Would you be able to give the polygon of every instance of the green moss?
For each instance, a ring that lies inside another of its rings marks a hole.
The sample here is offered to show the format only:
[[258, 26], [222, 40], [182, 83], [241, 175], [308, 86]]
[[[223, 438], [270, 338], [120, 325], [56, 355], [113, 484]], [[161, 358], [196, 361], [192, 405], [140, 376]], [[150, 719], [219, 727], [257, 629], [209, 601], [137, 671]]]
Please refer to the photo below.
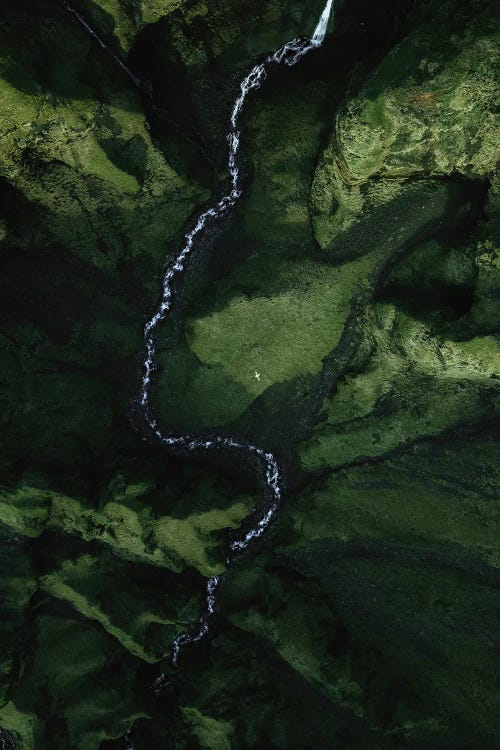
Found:
[[370, 362], [362, 373], [348, 376], [339, 384], [337, 394], [327, 403], [326, 424], [320, 424], [312, 438], [303, 444], [301, 452], [302, 466], [310, 471], [353, 462], [362, 458], [380, 456], [400, 446], [426, 436], [435, 435], [466, 422], [479, 422], [491, 415], [498, 393], [497, 378], [498, 345], [492, 338], [479, 338], [469, 342], [435, 339], [426, 325], [396, 310], [389, 305], [374, 309], [375, 350]]
[[216, 553], [222, 540], [218, 532], [237, 527], [250, 510], [250, 498], [240, 496], [239, 501], [224, 509], [212, 509], [203, 513], [191, 512], [185, 519], [173, 518], [165, 515], [158, 517], [144, 501], [151, 490], [148, 484], [131, 486], [118, 502], [111, 500], [103, 503], [98, 511], [94, 509], [89, 504], [59, 493], [23, 484], [15, 490], [4, 490], [0, 495], [0, 522], [15, 533], [30, 537], [37, 537], [47, 528], [69, 534], [76, 534], [87, 541], [97, 540], [109, 547], [119, 556], [132, 561], [142, 562], [180, 572], [187, 566], [192, 566], [207, 577], [223, 571], [224, 567], [211, 553]]
[[200, 515], [191, 515], [188, 519], [182, 520], [165, 518], [160, 520], [155, 529], [154, 538], [160, 548], [166, 548], [174, 551], [187, 564], [197, 568], [203, 574], [209, 576], [223, 572], [223, 566], [212, 564], [207, 555], [207, 550], [217, 545], [213, 538], [214, 532], [229, 528], [237, 528], [249, 512], [249, 506], [239, 502], [226, 510], [212, 510]]
[[[241, 296], [232, 298], [224, 309], [188, 323], [188, 339], [190, 346], [202, 363], [220, 366], [249, 392], [249, 400], [256, 397], [274, 383], [286, 381], [300, 374], [316, 374], [320, 369], [323, 358], [336, 346], [341, 336], [354, 294], [367, 275], [368, 263], [360, 261], [335, 269], [306, 262], [290, 264], [284, 269], [289, 287], [278, 295], [266, 295], [249, 297]], [[256, 379], [255, 371], [261, 372], [261, 380]], [[279, 283], [279, 278], [274, 277], [273, 284]]]
[[[386, 461], [351, 468], [322, 477], [286, 505], [275, 551], [234, 571], [226, 587], [225, 606], [231, 623], [266, 643], [305, 679], [309, 691], [314, 684], [324, 700], [326, 696], [379, 729], [386, 740], [397, 735], [401, 744], [421, 741], [430, 747], [441, 748], [445, 738], [462, 736], [464, 745], [494, 747], [498, 730], [496, 697], [491, 689], [493, 651], [498, 629], [496, 612], [499, 605], [493, 570], [498, 563], [498, 538], [497, 484], [495, 476], [496, 444], [485, 427], [480, 435], [461, 432], [439, 442], [427, 441]], [[381, 738], [366, 741], [366, 747], [380, 747]]]
[[162, 372], [158, 386], [158, 410], [167, 417], [170, 429], [181, 431], [185, 429], [206, 429], [237, 419], [245, 409], [252, 398], [246, 389], [232, 378], [221, 365], [202, 366], [186, 342], [182, 341], [173, 352], [168, 352], [164, 355]]
[[[169, 422], [179, 428], [188, 429], [226, 424], [237, 418], [262, 394], [277, 384], [284, 383], [300, 376], [314, 375], [321, 371], [323, 360], [338, 344], [353, 303], [363, 289], [369, 274], [370, 260], [362, 259], [335, 269], [310, 261], [273, 263], [270, 276], [268, 261], [260, 257], [251, 259], [235, 273], [232, 279], [224, 281], [220, 289], [220, 300], [225, 305], [220, 309], [188, 320], [186, 325], [187, 341], [195, 358], [187, 359], [182, 350], [166, 355], [160, 390], [162, 410], [168, 417]], [[186, 422], [181, 422], [172, 407], [176, 402], [182, 404]], [[238, 284], [252, 289], [252, 295], [238, 293]]]
[[237, 225], [232, 231], [236, 236], [232, 242], [242, 241], [248, 248], [268, 253], [289, 252], [291, 247], [299, 247], [303, 250], [315, 243], [311, 233], [309, 202], [310, 185], [324, 133], [323, 112], [327, 107], [332, 94], [331, 87], [321, 82], [309, 82], [307, 86], [300, 85], [292, 78], [283, 86], [270, 82], [259, 98], [258, 108], [251, 118], [245, 133], [245, 151], [250, 152], [253, 172], [253, 178], [248, 195], [243, 198], [244, 208], [236, 217]]
[[116, 0], [87, 0], [82, 3], [81, 9], [89, 23], [102, 35], [108, 38], [113, 37], [121, 49], [121, 53], [125, 55], [129, 52], [141, 31], [145, 26], [155, 23], [183, 5], [183, 0], [141, 0], [137, 2], [130, 0], [123, 2]]
[[477, 731], [490, 746], [498, 730], [498, 707], [496, 695], [486, 687], [493, 680], [492, 639], [497, 629], [496, 614], [499, 605], [497, 591], [444, 570], [426, 571], [424, 567], [387, 561], [374, 562], [355, 558], [342, 560], [328, 572], [333, 594], [339, 603], [339, 609], [359, 636], [386, 652], [403, 673], [410, 673], [423, 702], [444, 719], [450, 715], [470, 732]]
[[[154, 413], [169, 432], [231, 433], [277, 452], [286, 502], [265, 539], [231, 568], [219, 590], [211, 639], [184, 651], [174, 677], [166, 664], [174, 637], [196, 625], [204, 604], [206, 577], [226, 572], [227, 538], [251, 512], [256, 467], [222, 451], [182, 458], [141, 440], [127, 420], [137, 388], [144, 318], [157, 299], [163, 263], [175, 252], [188, 220], [225, 179], [227, 117], [240, 74], [260, 54], [313, 27], [323, 3], [242, 0], [238, 3], [90, 0], [77, 5], [100, 35], [134, 71], [155, 82], [155, 103], [169, 112], [158, 118], [122, 71], [71, 16], [47, 0], [21, 7], [8, 0], [8, 22], [0, 23], [0, 76], [6, 121], [0, 142], [1, 335], [0, 652], [0, 725], [13, 733], [19, 750], [91, 750], [120, 746], [131, 724], [137, 749], [239, 748], [386, 750], [496, 748], [499, 729], [494, 664], [499, 602], [493, 583], [498, 562], [494, 422], [498, 391], [497, 297], [498, 184], [492, 170], [495, 140], [493, 27], [486, 13], [490, 1], [412, 4], [339, 3], [336, 38], [294, 68], [276, 67], [259, 93], [250, 94], [242, 123], [244, 195], [228, 221], [208, 232], [177, 291], [176, 319], [158, 333], [161, 362]], [[170, 676], [157, 699], [149, 688], [161, 671]], [[328, 136], [335, 104], [345, 94], [332, 136]], [[404, 25], [410, 35], [394, 47]], [[319, 257], [316, 240], [331, 254]]]
[[411, 292], [418, 286], [423, 292], [434, 290], [438, 285], [463, 286], [474, 283], [476, 269], [473, 256], [467, 248], [444, 247], [434, 239], [418, 247], [400, 263], [386, 281], [386, 286], [400, 286]]
[[[99, 267], [113, 268], [126, 256], [128, 262], [148, 254], [154, 258], [163, 254], [165, 241], [177, 233], [194, 208], [205, 199], [206, 194], [194, 184], [190, 184], [175, 172], [152, 142], [138, 94], [123, 88], [114, 91], [108, 88], [110, 81], [107, 69], [100, 70], [101, 80], [92, 88], [79, 80], [85, 77], [86, 55], [94, 51], [93, 43], [68, 16], [60, 16], [56, 26], [40, 22], [33, 43], [45, 49], [55, 33], [62, 46], [60, 59], [50, 59], [48, 76], [53, 70], [57, 78], [62, 59], [67, 80], [58, 82], [59, 92], [52, 92], [31, 58], [24, 54], [17, 57], [15, 53], [18, 42], [15, 22], [4, 35], [4, 72], [0, 79], [4, 110], [5, 133], [0, 146], [1, 174], [37, 208], [41, 244], [61, 243], [71, 252]], [[142, 154], [139, 165], [136, 156], [139, 143]], [[98, 65], [108, 65], [106, 57], [100, 57]]]
[[476, 257], [477, 278], [474, 301], [471, 311], [471, 316], [475, 324], [481, 332], [494, 332], [500, 329], [500, 320], [497, 301], [500, 284], [500, 196], [499, 173], [497, 172], [493, 177], [488, 196], [485, 219], [477, 238]]
[[486, 440], [455, 442], [451, 439], [437, 444], [427, 443], [419, 444], [397, 456], [371, 466], [361, 466], [343, 470], [316, 482], [302, 499], [304, 510], [298, 504], [290, 512], [300, 546], [329, 536], [343, 542], [375, 539], [417, 545], [461, 547], [482, 557], [491, 565], [498, 565], [498, 513], [495, 504], [495, 444]]
[[[229, 72], [235, 65], [239, 68], [247, 66], [253, 58], [278, 48], [282, 44], [299, 33], [306, 34], [312, 32], [322, 4], [315, 1], [305, 8], [290, 7], [288, 3], [281, 0], [272, 0], [264, 6], [255, 7], [251, 0], [243, 0], [238, 7], [222, 6], [212, 0], [202, 0], [181, 8], [181, 13], [172, 17], [169, 44], [191, 73], [198, 71], [204, 80], [208, 62], [216, 62], [217, 68]], [[199, 28], [200, 20], [203, 25], [201, 34]], [[193, 83], [195, 90], [199, 88]]]
[[8, 454], [18, 450], [20, 444], [33, 458], [36, 454], [65, 462], [78, 461], [87, 450], [98, 452], [103, 449], [107, 441], [106, 435], [111, 426], [111, 409], [109, 400], [112, 396], [108, 387], [87, 374], [75, 372], [71, 378], [53, 366], [45, 372], [19, 372], [19, 362], [16, 362], [12, 379], [8, 377], [4, 383], [3, 401], [5, 406], [2, 417], [4, 423], [12, 424], [12, 430], [3, 442]]
[[332, 138], [319, 163], [312, 192], [314, 224], [317, 239], [322, 248], [331, 248], [336, 234], [346, 231], [358, 219], [390, 200], [401, 183], [416, 176], [463, 174], [469, 177], [487, 177], [495, 169], [498, 122], [494, 109], [496, 56], [493, 19], [485, 12], [449, 40], [449, 27], [423, 26], [408, 36], [378, 67], [357, 96], [350, 99], [338, 113]]
[[195, 708], [191, 708], [183, 707], [182, 712], [183, 718], [189, 726], [193, 734], [197, 739], [202, 747], [208, 750], [231, 750], [231, 742], [230, 737], [233, 732], [233, 729], [230, 723], [217, 720], [202, 714]]
[[[247, 611], [230, 616], [231, 622], [251, 633], [271, 642], [282, 658], [288, 662], [292, 668], [304, 677], [307, 681], [316, 682], [326, 686], [326, 690], [334, 700], [341, 702], [342, 683], [346, 678], [331, 674], [324, 651], [324, 642], [331, 624], [322, 607], [315, 603], [306, 608], [300, 595], [287, 596], [284, 590], [280, 592], [286, 596], [286, 601], [278, 611], [264, 613], [251, 608]], [[266, 572], [264, 588], [271, 587], [266, 593], [271, 602], [277, 596], [276, 585], [269, 581]], [[351, 701], [346, 702], [352, 706]]]
[[[31, 669], [30, 682], [21, 686], [14, 694], [13, 701], [20, 712], [35, 700], [39, 705], [41, 714], [46, 720], [63, 714], [65, 718], [63, 731], [68, 748], [78, 747], [84, 750], [96, 750], [103, 740], [123, 734], [132, 720], [142, 714], [133, 707], [131, 677], [125, 676], [111, 639], [105, 632], [75, 620], [42, 616], [37, 621], [36, 656]], [[113, 680], [104, 680], [104, 674], [111, 663], [121, 676], [120, 692], [113, 688]], [[26, 742], [26, 750], [49, 747], [41, 737], [39, 742], [31, 745]]]
[[150, 572], [150, 584], [144, 588], [144, 579], [148, 571], [113, 558], [108, 552], [97, 555], [84, 554], [73, 560], [63, 561], [54, 571], [43, 576], [40, 581], [40, 590], [55, 599], [68, 605], [87, 622], [93, 623], [108, 634], [123, 651], [147, 663], [152, 664], [162, 659], [169, 651], [172, 640], [189, 622], [189, 618], [196, 619], [198, 603], [195, 598], [186, 599], [173, 592], [167, 601], [161, 606], [159, 596], [161, 589], [160, 577]]
[[[117, 640], [127, 651], [149, 663], [153, 663], [157, 660], [154, 656], [150, 656], [139, 643], [135, 642], [125, 631], [113, 624], [110, 618], [84, 596], [67, 584], [57, 574], [51, 574], [44, 577], [41, 582], [41, 589], [59, 600], [70, 603], [75, 610], [84, 617], [97, 623], [111, 636]], [[86, 565], [86, 575], [95, 575], [95, 571], [90, 566]]]
[[[480, 586], [443, 567], [426, 551], [422, 563], [415, 548], [370, 545], [366, 547], [337, 545], [324, 537], [321, 543], [309, 545], [302, 553], [290, 550], [280, 565], [279, 556], [259, 570], [258, 585], [248, 589], [240, 574], [232, 583], [229, 602], [231, 621], [273, 647], [305, 680], [302, 696], [316, 688], [316, 704], [329, 699], [348, 710], [351, 723], [355, 716], [377, 728], [380, 736], [365, 739], [366, 746], [376, 748], [394, 739], [396, 748], [422, 739], [430, 747], [439, 747], [444, 738], [462, 733], [466, 743], [483, 742], [489, 748], [496, 731], [495, 700], [488, 688], [491, 677], [491, 652], [496, 630], [493, 612], [498, 604], [495, 590], [486, 586]], [[473, 596], [463, 611], [459, 597]], [[414, 593], [419, 604], [417, 614], [412, 618]], [[465, 696], [460, 688], [462, 679], [466, 681]], [[369, 575], [360, 588], [359, 581], [368, 571]], [[469, 658], [477, 648], [478, 658]], [[252, 602], [260, 601], [258, 612]], [[290, 575], [290, 564], [297, 573]]]
[[0, 708], [0, 723], [11, 733], [22, 750], [33, 750], [37, 747], [39, 747], [42, 740], [42, 732], [39, 720], [34, 713], [24, 713], [18, 710], [12, 701], [10, 701]]
[[[19, 643], [19, 634], [23, 630], [26, 610], [36, 590], [36, 573], [33, 569], [31, 562], [20, 544], [15, 542], [0, 526], [0, 561], [1, 565], [0, 582], [0, 599], [1, 605], [0, 636], [1, 647], [0, 654], [0, 707], [7, 703], [9, 696], [8, 689], [11, 681], [14, 664]], [[12, 728], [9, 723], [6, 728]]]

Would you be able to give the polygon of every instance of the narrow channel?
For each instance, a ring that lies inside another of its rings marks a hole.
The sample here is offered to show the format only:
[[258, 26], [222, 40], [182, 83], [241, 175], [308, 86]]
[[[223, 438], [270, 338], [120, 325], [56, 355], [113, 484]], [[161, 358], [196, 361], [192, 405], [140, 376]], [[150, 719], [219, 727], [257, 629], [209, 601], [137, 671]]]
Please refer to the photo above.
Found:
[[[278, 512], [281, 500], [281, 483], [279, 466], [273, 454], [254, 444], [221, 436], [209, 439], [187, 435], [170, 435], [161, 428], [151, 409], [151, 394], [156, 366], [158, 329], [171, 313], [174, 302], [173, 283], [184, 272], [187, 260], [207, 227], [228, 215], [242, 196], [241, 175], [238, 160], [240, 149], [240, 123], [246, 100], [250, 92], [260, 89], [272, 68], [281, 65], [294, 66], [308, 53], [323, 45], [335, 0], [327, 0], [312, 36], [297, 38], [287, 42], [252, 68], [240, 82], [239, 91], [231, 111], [227, 135], [228, 149], [227, 167], [230, 178], [230, 191], [216, 203], [200, 214], [193, 229], [185, 236], [183, 246], [176, 258], [169, 264], [163, 278], [161, 299], [157, 309], [144, 326], [144, 348], [143, 369], [138, 402], [148, 430], [164, 447], [192, 452], [205, 452], [230, 449], [257, 457], [265, 469], [265, 481], [269, 496], [265, 509], [246, 533], [231, 542], [226, 559], [227, 567], [256, 540], [263, 536]], [[223, 576], [213, 576], [207, 580], [205, 603], [198, 625], [192, 632], [181, 633], [173, 642], [171, 660], [173, 667], [177, 666], [180, 653], [186, 646], [199, 642], [209, 633], [211, 616], [215, 613], [218, 589]], [[111, 48], [106, 44], [68, 0], [64, 0], [63, 5], [93, 39], [126, 73], [135, 86], [152, 96], [146, 82], [134, 74]], [[160, 693], [167, 680], [166, 674], [161, 674], [154, 684], [154, 689]]]

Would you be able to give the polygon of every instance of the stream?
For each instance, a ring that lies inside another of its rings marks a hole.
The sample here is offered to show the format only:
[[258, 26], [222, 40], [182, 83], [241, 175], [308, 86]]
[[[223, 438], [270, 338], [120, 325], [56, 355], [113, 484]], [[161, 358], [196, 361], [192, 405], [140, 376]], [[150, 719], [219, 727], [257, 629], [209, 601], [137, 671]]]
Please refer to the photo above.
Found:
[[[184, 245], [174, 261], [168, 266], [163, 281], [161, 301], [153, 316], [147, 321], [144, 330], [145, 351], [139, 401], [146, 423], [156, 438], [166, 447], [183, 449], [192, 452], [228, 449], [240, 451], [258, 457], [265, 469], [265, 479], [270, 499], [264, 512], [245, 535], [231, 542], [226, 562], [229, 567], [234, 556], [245, 551], [253, 541], [263, 536], [278, 511], [281, 499], [280, 469], [274, 455], [253, 444], [221, 436], [208, 440], [187, 435], [171, 436], [162, 431], [152, 413], [150, 403], [157, 348], [156, 332], [161, 323], [168, 317], [174, 303], [173, 282], [184, 270], [187, 259], [208, 225], [226, 216], [242, 196], [240, 168], [237, 163], [240, 146], [240, 134], [239, 125], [246, 99], [250, 92], [260, 89], [267, 77], [269, 69], [277, 65], [295, 66], [307, 53], [323, 45], [333, 6], [333, 0], [327, 1], [312, 38], [297, 38], [287, 42], [275, 52], [253, 67], [240, 83], [240, 91], [232, 107], [227, 138], [229, 150], [227, 166], [230, 177], [230, 191], [215, 204], [200, 215], [193, 229], [185, 236]], [[222, 576], [212, 576], [207, 582], [205, 605], [197, 630], [180, 634], [172, 643], [172, 666], [177, 666], [180, 651], [186, 646], [200, 641], [209, 633], [209, 620], [215, 611], [217, 592]], [[161, 675], [155, 683], [156, 689], [160, 691], [165, 680], [165, 675]]]
[[[281, 500], [281, 483], [279, 466], [273, 454], [254, 444], [221, 436], [209, 439], [187, 435], [170, 435], [162, 430], [151, 408], [151, 395], [157, 356], [157, 334], [159, 326], [169, 317], [174, 303], [173, 283], [184, 272], [188, 258], [208, 226], [227, 216], [242, 196], [241, 174], [238, 162], [240, 147], [240, 122], [246, 100], [250, 92], [260, 89], [272, 68], [279, 65], [294, 66], [307, 54], [323, 45], [335, 0], [327, 0], [312, 37], [296, 38], [288, 42], [253, 67], [240, 82], [239, 91], [231, 110], [227, 135], [228, 149], [227, 169], [230, 177], [230, 189], [220, 200], [200, 214], [194, 226], [184, 239], [183, 246], [175, 259], [168, 265], [163, 279], [160, 303], [152, 316], [145, 324], [143, 369], [138, 402], [146, 424], [154, 437], [165, 447], [191, 452], [205, 452], [228, 449], [244, 453], [260, 461], [264, 469], [266, 486], [269, 499], [263, 512], [255, 517], [252, 527], [243, 535], [231, 541], [226, 559], [227, 567], [256, 540], [263, 536], [278, 512]], [[171, 661], [173, 667], [177, 666], [180, 654], [186, 646], [197, 643], [206, 637], [210, 629], [210, 620], [216, 609], [217, 593], [223, 576], [213, 576], [207, 580], [205, 603], [198, 625], [190, 632], [180, 633], [173, 642]], [[136, 76], [93, 30], [82, 16], [65, 0], [64, 6], [76, 19], [96, 42], [124, 71], [138, 88], [144, 91], [146, 82]], [[168, 676], [162, 673], [153, 685], [155, 692], [160, 693], [168, 682]], [[135, 747], [128, 734], [125, 739], [129, 748]]]

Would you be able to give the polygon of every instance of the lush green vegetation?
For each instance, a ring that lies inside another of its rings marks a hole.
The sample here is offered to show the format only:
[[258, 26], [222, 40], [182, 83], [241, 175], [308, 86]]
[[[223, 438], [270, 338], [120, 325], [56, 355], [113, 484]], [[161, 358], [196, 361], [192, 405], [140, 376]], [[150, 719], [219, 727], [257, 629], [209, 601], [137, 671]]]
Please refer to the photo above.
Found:
[[[244, 750], [248, 748], [370, 750], [495, 750], [500, 742], [498, 660], [500, 638], [498, 464], [500, 234], [497, 91], [498, 9], [493, 1], [338, 0], [335, 23], [325, 45], [292, 69], [276, 68], [245, 110], [243, 133], [244, 196], [229, 220], [206, 233], [178, 290], [174, 316], [160, 331], [160, 364], [154, 390], [154, 411], [168, 430], [248, 439], [274, 451], [283, 470], [284, 505], [268, 535], [226, 572], [210, 639], [182, 653], [178, 671], [169, 666], [173, 638], [198, 622], [207, 578], [226, 571], [228, 541], [264, 498], [260, 467], [238, 453], [172, 454], [148, 439], [136, 407], [144, 321], [157, 301], [165, 259], [172, 258], [195, 214], [227, 183], [225, 128], [239, 78], [255, 58], [314, 28], [322, 2], [181, 0], [75, 0], [75, 6], [140, 80], [153, 83], [140, 88], [57, 1], [5, 2], [0, 25], [0, 381], [0, 744], [22, 750], [124, 750], [129, 729], [137, 750]], [[150, 687], [163, 671], [166, 677], [158, 694]]]

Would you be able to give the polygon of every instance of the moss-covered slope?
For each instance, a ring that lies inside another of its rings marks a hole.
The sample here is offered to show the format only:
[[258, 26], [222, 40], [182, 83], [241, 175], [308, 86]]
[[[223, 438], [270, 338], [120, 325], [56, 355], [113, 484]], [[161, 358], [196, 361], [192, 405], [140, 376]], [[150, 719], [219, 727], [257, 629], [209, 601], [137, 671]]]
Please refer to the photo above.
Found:
[[[194, 0], [75, 1], [74, 5], [107, 46], [104, 50], [63, 3], [4, 1], [0, 22], [0, 384], [0, 746], [12, 750], [242, 750], [267, 747], [276, 750], [496, 750], [500, 741], [498, 693], [499, 591], [498, 571], [499, 227], [496, 4], [487, 0], [439, 2], [340, 0], [326, 44], [292, 69], [273, 69], [260, 93], [249, 98], [242, 129], [244, 196], [229, 219], [206, 233], [177, 289], [173, 319], [159, 330], [160, 355], [154, 390], [154, 412], [167, 430], [249, 439], [276, 453], [282, 470], [284, 508], [268, 535], [226, 573], [228, 541], [262, 500], [261, 467], [236, 453], [170, 454], [146, 438], [136, 406], [144, 321], [157, 300], [165, 259], [172, 257], [197, 210], [227, 184], [225, 126], [240, 76], [255, 58], [314, 28], [322, 3]], [[173, 638], [199, 621], [207, 577], [225, 572], [209, 639], [182, 653], [177, 671], [169, 665]]]

